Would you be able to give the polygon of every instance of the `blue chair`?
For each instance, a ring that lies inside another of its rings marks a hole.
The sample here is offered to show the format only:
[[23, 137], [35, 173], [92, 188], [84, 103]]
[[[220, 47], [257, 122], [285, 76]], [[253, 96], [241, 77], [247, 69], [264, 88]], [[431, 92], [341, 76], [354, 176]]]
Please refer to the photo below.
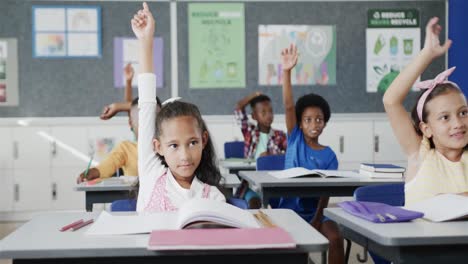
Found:
[[[405, 198], [404, 191], [404, 183], [398, 183], [396, 184], [387, 184], [381, 185], [365, 186], [357, 188], [354, 193], [354, 197], [356, 201], [376, 202], [383, 203], [394, 206], [403, 206]], [[375, 264], [389, 264], [390, 262], [371, 252], [369, 252]], [[360, 262], [367, 262], [367, 250], [365, 247], [362, 258], [358, 253], [357, 257]], [[347, 243], [345, 256], [347, 262], [349, 258], [349, 254], [351, 246], [351, 242], [346, 238]]]
[[257, 169], [258, 171], [267, 170], [283, 170], [284, 168], [285, 159], [285, 155], [268, 155], [270, 156], [265, 156], [257, 158], [256, 163]]
[[233, 141], [229, 142], [225, 142], [224, 145], [224, 150], [225, 158], [244, 158], [244, 142], [242, 141]]
[[134, 199], [125, 199], [121, 200], [117, 200], [112, 202], [111, 205], [111, 211], [114, 212], [137, 211], [136, 210], [136, 200]]
[[232, 198], [227, 198], [226, 202], [239, 208], [244, 209], [248, 209], [248, 205], [246, 201], [243, 199], [231, 197]]
[[[283, 170], [284, 168], [285, 159], [285, 155], [268, 155], [270, 156], [265, 156], [257, 158], [256, 163], [257, 171], [270, 170]], [[279, 203], [281, 198], [271, 198], [268, 202], [272, 208], [278, 208]]]

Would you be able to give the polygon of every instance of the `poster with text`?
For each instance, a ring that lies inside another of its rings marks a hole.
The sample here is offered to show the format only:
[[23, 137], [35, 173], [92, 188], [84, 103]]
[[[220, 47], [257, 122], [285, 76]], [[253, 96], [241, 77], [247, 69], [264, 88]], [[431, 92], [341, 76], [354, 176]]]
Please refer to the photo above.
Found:
[[367, 92], [379, 92], [384, 93], [402, 69], [419, 53], [421, 45], [420, 41], [419, 14], [417, 10], [377, 10], [373, 9], [368, 11], [368, 27], [366, 30], [366, 60]]
[[[134, 70], [134, 74], [132, 82], [132, 87], [137, 87], [137, 78], [139, 71], [138, 55], [139, 49], [138, 41], [134, 38], [116, 37], [118, 38], [114, 38], [114, 87], [119, 88], [125, 87], [126, 82], [124, 73], [124, 69], [127, 64], [130, 63]], [[156, 80], [156, 88], [162, 88], [164, 83], [164, 67], [163, 63], [164, 59], [164, 54], [163, 39], [160, 37], [155, 37], [153, 44], [153, 66], [157, 77]]]
[[18, 66], [17, 43], [17, 39], [11, 38], [0, 38], [0, 106], [18, 106], [19, 102], [18, 77]]
[[189, 38], [189, 88], [245, 88], [245, 29], [244, 6], [242, 3], [190, 3], [188, 8]]
[[259, 25], [258, 32], [259, 80], [258, 78], [259, 85], [282, 85], [281, 51], [292, 44], [296, 44], [299, 54], [298, 62], [293, 70], [291, 76], [291, 81], [293, 85], [311, 85], [315, 84], [326, 85], [332, 85], [336, 84], [336, 31], [335, 26], [331, 25]]

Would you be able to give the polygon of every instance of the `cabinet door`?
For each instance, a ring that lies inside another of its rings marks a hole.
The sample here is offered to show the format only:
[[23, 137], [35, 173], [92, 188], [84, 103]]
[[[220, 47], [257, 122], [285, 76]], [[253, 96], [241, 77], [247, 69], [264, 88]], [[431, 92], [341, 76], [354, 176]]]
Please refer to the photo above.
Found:
[[124, 126], [114, 126], [110, 125], [108, 126], [88, 127], [87, 130], [88, 137], [87, 148], [87, 155], [93, 155], [93, 161], [99, 162], [104, 159], [111, 150], [120, 142], [124, 140], [128, 140], [128, 135], [132, 132], [130, 132], [128, 127]]
[[50, 172], [50, 168], [33, 168], [25, 169], [15, 168], [14, 173], [14, 200], [13, 207], [15, 211], [27, 211], [50, 210], [51, 206], [51, 200], [52, 194], [51, 189]]
[[1, 181], [0, 188], [0, 212], [5, 212], [12, 211], [13, 209], [13, 190], [14, 186], [13, 179], [13, 170], [11, 169], [1, 169], [0, 167], [0, 183]]
[[51, 133], [53, 140], [51, 148], [52, 155], [51, 160], [51, 164], [52, 168], [63, 167], [75, 167], [79, 166], [86, 167], [89, 161], [87, 137], [86, 133], [87, 131], [86, 127], [70, 126], [64, 127], [51, 127]]
[[14, 169], [19, 168], [23, 169], [32, 168], [49, 168], [50, 164], [51, 148], [51, 136], [47, 127], [17, 127], [13, 129], [13, 140], [15, 157], [14, 162]]
[[3, 128], [3, 126], [0, 130], [0, 170], [5, 169], [9, 169], [13, 168], [13, 161], [15, 153], [14, 152], [14, 144], [12, 134], [12, 129], [7, 127]]
[[374, 121], [374, 147], [373, 145], [374, 153], [374, 161], [381, 163], [387, 161], [391, 163], [400, 162], [405, 163], [407, 159], [398, 142], [388, 121]]
[[372, 145], [372, 122], [362, 121], [353, 122], [348, 121], [344, 122], [336, 122], [327, 124], [327, 126], [320, 137], [321, 144], [330, 146], [335, 152], [340, 163], [343, 162], [370, 162], [373, 160]]
[[52, 197], [52, 210], [85, 210], [85, 193], [83, 192], [75, 191], [74, 188], [76, 185], [76, 179], [81, 172], [83, 171], [83, 167], [62, 167], [58, 168], [52, 168], [51, 173], [52, 181], [51, 179]]

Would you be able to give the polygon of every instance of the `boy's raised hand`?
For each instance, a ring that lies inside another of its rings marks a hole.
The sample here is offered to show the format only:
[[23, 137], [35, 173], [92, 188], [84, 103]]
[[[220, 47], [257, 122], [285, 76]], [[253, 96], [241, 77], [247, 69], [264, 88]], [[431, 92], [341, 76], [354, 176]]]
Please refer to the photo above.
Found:
[[292, 69], [296, 64], [298, 60], [298, 58], [297, 47], [293, 44], [291, 44], [290, 47], [283, 50], [282, 49], [281, 55], [281, 59], [282, 67], [283, 71], [288, 71]]
[[140, 9], [134, 16], [131, 20], [131, 23], [132, 29], [135, 35], [138, 39], [143, 40], [152, 39], [154, 34], [155, 28], [155, 21], [152, 15], [146, 2], [143, 2], [143, 9]]
[[440, 43], [439, 36], [442, 29], [442, 28], [438, 23], [439, 19], [438, 17], [434, 17], [429, 20], [429, 21], [426, 26], [426, 34], [424, 46], [424, 50], [425, 50], [435, 58], [445, 54], [451, 45], [452, 41], [448, 39], [442, 46]]
[[124, 68], [124, 72], [125, 78], [127, 81], [131, 81], [133, 78], [134, 74], [134, 70], [131, 64], [132, 63], [128, 63]]

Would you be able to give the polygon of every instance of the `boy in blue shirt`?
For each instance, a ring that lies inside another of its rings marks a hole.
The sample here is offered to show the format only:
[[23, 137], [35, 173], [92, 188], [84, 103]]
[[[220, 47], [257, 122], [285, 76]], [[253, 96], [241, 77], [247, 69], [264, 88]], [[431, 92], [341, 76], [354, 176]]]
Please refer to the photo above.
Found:
[[[323, 169], [336, 170], [338, 167], [338, 162], [335, 154], [330, 147], [321, 145], [318, 140], [330, 117], [330, 109], [328, 104], [324, 98], [315, 94], [307, 94], [298, 99], [296, 105], [294, 105], [291, 83], [291, 71], [297, 63], [298, 57], [297, 48], [292, 43], [289, 48], [282, 51], [281, 55], [283, 74], [283, 101], [285, 109], [285, 115], [288, 137], [288, 147], [286, 151], [285, 164], [285, 169], [297, 167], [304, 167], [308, 169]], [[323, 210], [328, 204], [329, 197], [320, 197], [320, 200], [313, 198], [295, 198], [281, 198], [279, 207], [285, 207], [295, 210], [310, 222], [310, 217], [304, 215], [314, 216], [311, 222], [312, 226], [321, 232], [330, 242], [328, 262], [332, 264], [335, 263], [344, 263], [344, 256], [343, 239], [339, 232], [338, 226], [327, 218], [323, 218]]]

